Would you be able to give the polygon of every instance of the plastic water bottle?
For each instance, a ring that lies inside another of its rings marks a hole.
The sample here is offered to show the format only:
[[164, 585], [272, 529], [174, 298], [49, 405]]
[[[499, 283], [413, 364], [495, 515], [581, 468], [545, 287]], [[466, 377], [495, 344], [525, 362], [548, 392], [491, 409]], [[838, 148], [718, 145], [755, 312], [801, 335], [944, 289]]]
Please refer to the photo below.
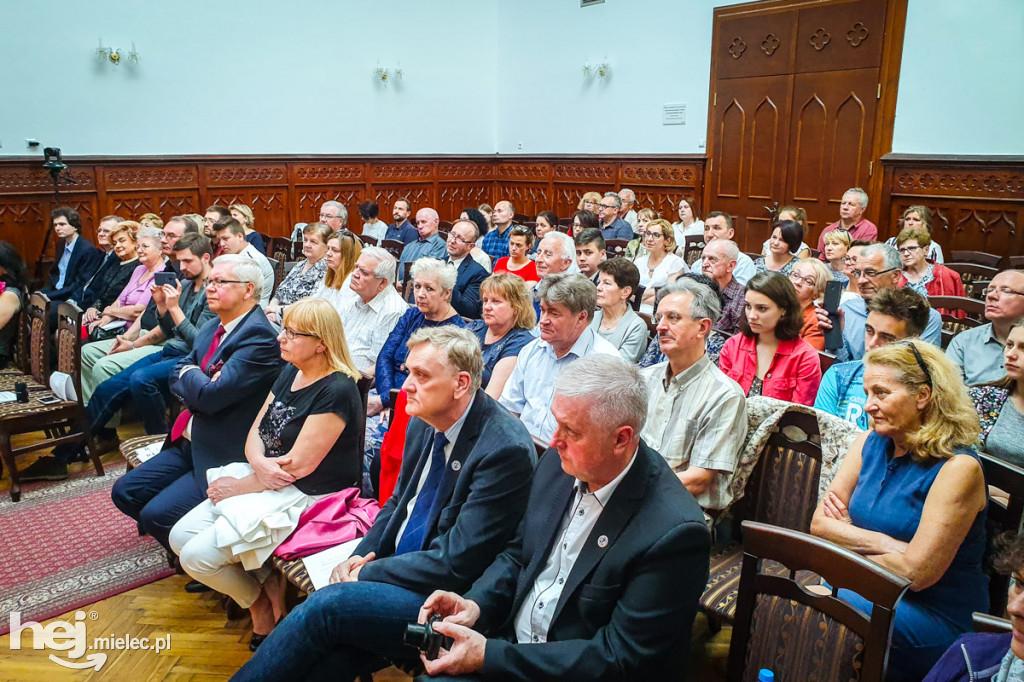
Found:
[[758, 676], [758, 682], [775, 682], [775, 675], [771, 670], [767, 669], [760, 669]]

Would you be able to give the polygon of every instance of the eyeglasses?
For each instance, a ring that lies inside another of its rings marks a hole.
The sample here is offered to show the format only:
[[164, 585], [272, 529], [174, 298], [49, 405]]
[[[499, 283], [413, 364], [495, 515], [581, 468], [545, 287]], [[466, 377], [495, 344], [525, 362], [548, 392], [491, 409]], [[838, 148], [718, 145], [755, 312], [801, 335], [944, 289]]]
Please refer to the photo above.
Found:
[[247, 284], [250, 282], [238, 280], [231, 280], [209, 279], [207, 282], [207, 287], [221, 288], [225, 285], [230, 284]]
[[898, 252], [902, 255], [908, 255], [919, 249], [924, 248], [920, 246], [909, 246], [903, 247], [898, 249]]
[[652, 322], [657, 326], [664, 320], [668, 322], [671, 325], [677, 324], [682, 320], [687, 318], [692, 319], [696, 319], [689, 315], [672, 312], [662, 313], [657, 314], [652, 317]]
[[871, 279], [880, 275], [889, 273], [901, 269], [899, 268], [890, 268], [882, 271], [878, 271], [871, 269], [861, 271], [856, 269], [850, 271], [851, 276], [856, 279], [864, 277]]
[[455, 244], [471, 244], [475, 242], [462, 239], [452, 232], [453, 233], [449, 233], [448, 240], [446, 240]]
[[602, 203], [598, 206], [602, 209], [611, 209], [618, 210], [618, 207], [614, 205], [606, 204]]
[[994, 295], [998, 295], [1002, 296], [1007, 295], [1011, 295], [1024, 296], [1024, 292], [1011, 289], [1007, 287], [994, 287], [990, 286], [985, 288], [982, 292], [984, 296]]
[[925, 377], [926, 382], [929, 388], [933, 388], [932, 379], [930, 372], [922, 356], [914, 343], [910, 341], [906, 341], [902, 345], [909, 346], [917, 362]]
[[320, 213], [318, 218], [322, 221], [332, 219], [340, 217], [336, 214], [332, 214]]
[[792, 270], [789, 274], [789, 278], [793, 283], [801, 282], [809, 287], [814, 287], [816, 284], [816, 278], [809, 276], [803, 276], [798, 273]]
[[298, 332], [286, 326], [283, 326], [281, 334], [285, 339], [289, 341], [294, 340], [295, 337], [298, 336], [310, 338], [319, 338], [315, 335], [306, 333]]
[[664, 238], [664, 235], [658, 232], [654, 231], [649, 231], [643, 234], [643, 239], [652, 238], [652, 239], [659, 238]]

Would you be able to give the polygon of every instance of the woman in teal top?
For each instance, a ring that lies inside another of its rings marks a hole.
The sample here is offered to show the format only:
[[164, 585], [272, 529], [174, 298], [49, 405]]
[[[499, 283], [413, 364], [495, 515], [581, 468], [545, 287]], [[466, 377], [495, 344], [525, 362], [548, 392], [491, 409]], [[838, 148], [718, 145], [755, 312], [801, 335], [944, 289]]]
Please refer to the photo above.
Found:
[[[910, 589], [896, 608], [887, 680], [920, 680], [959, 634], [972, 629], [972, 612], [988, 610], [988, 581], [981, 568], [986, 539], [984, 526], [987, 495], [983, 471], [974, 448], [980, 424], [957, 368], [938, 348], [917, 339], [872, 350], [864, 358], [865, 411], [871, 416], [873, 428], [855, 441], [813, 517], [811, 532], [861, 554], [911, 580]], [[847, 590], [840, 590], [839, 596], [868, 613], [872, 604]]]

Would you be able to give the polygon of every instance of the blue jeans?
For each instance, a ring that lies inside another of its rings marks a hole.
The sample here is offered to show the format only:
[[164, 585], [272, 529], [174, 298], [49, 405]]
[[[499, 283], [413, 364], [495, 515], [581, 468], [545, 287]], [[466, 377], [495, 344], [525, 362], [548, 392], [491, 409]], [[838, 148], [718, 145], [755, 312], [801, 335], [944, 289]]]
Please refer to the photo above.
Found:
[[200, 491], [196, 485], [189, 445], [185, 443], [167, 448], [140, 466], [126, 473], [115, 482], [111, 494], [114, 505], [121, 511], [138, 522], [140, 529], [150, 535], [170, 551], [168, 537], [171, 529], [177, 521], [206, 498], [205, 490]]
[[380, 657], [418, 659], [418, 651], [403, 644], [403, 637], [407, 624], [416, 622], [419, 610], [427, 597], [393, 585], [371, 582], [335, 583], [313, 593], [278, 625], [249, 662], [231, 679], [239, 681], [268, 681], [327, 680], [348, 682], [380, 660], [379, 668], [385, 665]]
[[90, 432], [95, 433], [104, 427], [115, 414], [132, 400], [135, 404], [149, 436], [168, 432], [165, 396], [168, 392], [169, 374], [179, 358], [164, 359], [162, 353], [153, 353], [142, 358], [125, 369], [104, 381], [97, 387], [87, 406]]

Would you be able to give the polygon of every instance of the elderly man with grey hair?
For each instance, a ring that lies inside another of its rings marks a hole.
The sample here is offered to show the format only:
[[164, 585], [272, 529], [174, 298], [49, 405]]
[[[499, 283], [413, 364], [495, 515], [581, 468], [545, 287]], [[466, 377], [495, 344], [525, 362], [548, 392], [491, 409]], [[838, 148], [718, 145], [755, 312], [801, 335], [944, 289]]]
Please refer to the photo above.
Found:
[[745, 396], [739, 385], [720, 371], [708, 358], [705, 351], [706, 338], [711, 332], [722, 311], [718, 296], [707, 286], [691, 279], [680, 279], [666, 286], [657, 308], [656, 320], [659, 346], [668, 360], [641, 370], [649, 400], [647, 421], [642, 434], [644, 441], [661, 454], [683, 484], [705, 510], [722, 510], [732, 502], [731, 482], [746, 432]]
[[319, 222], [326, 224], [333, 232], [345, 228], [348, 214], [346, 207], [338, 201], [331, 200], [324, 202], [321, 206], [319, 216]]
[[619, 217], [630, 225], [635, 233], [638, 223], [638, 218], [635, 209], [636, 200], [635, 193], [630, 188], [621, 188], [618, 194], [622, 205], [619, 210]]
[[632, 226], [619, 216], [623, 203], [619, 195], [614, 192], [606, 192], [598, 207], [600, 222], [600, 229], [605, 240], [630, 240], [634, 238]]
[[399, 279], [404, 282], [408, 266], [421, 258], [428, 257], [444, 261], [447, 255], [446, 241], [437, 234], [439, 229], [439, 216], [436, 210], [429, 208], [421, 208], [416, 214], [416, 227], [418, 234], [418, 239], [405, 245], [401, 254], [400, 263]]
[[420, 621], [437, 614], [436, 631], [454, 640], [439, 658], [423, 662], [431, 679], [588, 680], [646, 680], [685, 679], [692, 624], [708, 573], [710, 535], [699, 507], [656, 451], [640, 438], [648, 412], [646, 394], [637, 369], [617, 357], [590, 356], [564, 368], [555, 380], [552, 408], [557, 424], [550, 447], [538, 464], [524, 517], [514, 539], [468, 592], [438, 591], [431, 595], [420, 610]]
[[561, 273], [548, 275], [539, 283], [537, 291], [540, 313], [538, 326], [541, 337], [526, 345], [519, 354], [514, 368], [501, 394], [500, 403], [523, 421], [532, 435], [545, 441], [550, 440], [556, 426], [551, 407], [554, 379], [565, 366], [580, 358], [595, 354], [619, 355], [618, 350], [590, 327], [596, 306], [596, 286], [582, 274]]
[[396, 275], [397, 262], [393, 255], [380, 247], [371, 246], [363, 248], [351, 274], [349, 287], [358, 296], [349, 298], [350, 304], [345, 305], [340, 312], [346, 339], [352, 359], [360, 371], [369, 376], [374, 376], [377, 358], [384, 344], [400, 318], [410, 308], [393, 286]]
[[[875, 243], [864, 247], [859, 253], [856, 266], [851, 272], [851, 278], [856, 281], [860, 297], [849, 300], [839, 307], [842, 314], [844, 347], [836, 354], [841, 362], [860, 360], [865, 354], [865, 328], [868, 314], [867, 303], [881, 289], [898, 287], [903, 262], [896, 248], [882, 243]], [[928, 324], [921, 338], [937, 346], [941, 346], [941, 316], [933, 307], [929, 312]], [[832, 327], [826, 315], [819, 311], [819, 325], [824, 329]]]
[[436, 590], [466, 591], [478, 579], [513, 537], [526, 508], [536, 457], [533, 442], [523, 425], [480, 389], [483, 363], [479, 342], [469, 330], [449, 326], [419, 329], [409, 338], [407, 362], [410, 371], [403, 387], [408, 397], [406, 411], [411, 418], [405, 436], [405, 451], [396, 488], [353, 554], [334, 569], [331, 584], [315, 592], [276, 627], [235, 680], [352, 680], [382, 656], [415, 660], [415, 650], [403, 645], [403, 634], [408, 623], [415, 622], [426, 597]]
[[854, 187], [847, 190], [841, 198], [840, 211], [840, 220], [829, 225], [824, 229], [819, 237], [818, 248], [821, 254], [819, 258], [823, 261], [827, 261], [824, 254], [824, 236], [830, 232], [841, 229], [849, 233], [851, 241], [860, 240], [874, 242], [878, 237], [878, 230], [875, 224], [863, 217], [868, 204], [868, 195], [861, 187]]

